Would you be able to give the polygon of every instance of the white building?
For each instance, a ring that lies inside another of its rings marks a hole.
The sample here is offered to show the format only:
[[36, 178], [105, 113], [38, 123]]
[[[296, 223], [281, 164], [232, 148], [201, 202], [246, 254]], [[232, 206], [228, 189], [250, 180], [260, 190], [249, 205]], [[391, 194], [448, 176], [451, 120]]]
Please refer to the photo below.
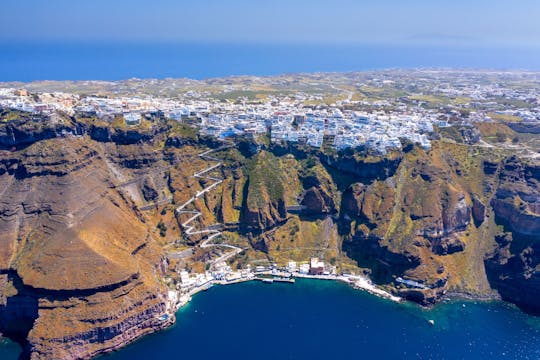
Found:
[[141, 115], [138, 113], [125, 113], [124, 116], [125, 123], [128, 125], [139, 125], [141, 121]]
[[289, 261], [287, 268], [289, 272], [296, 272], [297, 268], [297, 265], [295, 261]]
[[310, 269], [310, 265], [308, 264], [301, 264], [299, 267], [299, 273], [302, 274], [308, 274]]

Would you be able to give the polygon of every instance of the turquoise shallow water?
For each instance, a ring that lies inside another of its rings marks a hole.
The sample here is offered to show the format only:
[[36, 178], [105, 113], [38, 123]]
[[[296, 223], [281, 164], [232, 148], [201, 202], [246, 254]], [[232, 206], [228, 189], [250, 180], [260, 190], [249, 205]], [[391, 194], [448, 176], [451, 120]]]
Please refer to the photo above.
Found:
[[5, 360], [17, 359], [19, 354], [20, 354], [21, 349], [19, 345], [7, 339], [4, 338], [0, 340], [0, 359]]
[[[176, 325], [171, 329], [148, 336], [116, 353], [102, 357], [101, 360], [148, 359], [287, 359], [448, 359], [540, 359], [540, 319], [526, 315], [512, 306], [499, 302], [468, 302], [455, 301], [441, 304], [428, 311], [413, 304], [397, 304], [381, 299], [339, 283], [313, 280], [299, 280], [294, 284], [266, 284], [255, 282], [226, 286], [217, 286], [195, 296], [192, 302], [178, 312]], [[0, 359], [11, 359], [5, 356], [0, 347]], [[430, 319], [435, 321], [434, 326], [429, 323]]]

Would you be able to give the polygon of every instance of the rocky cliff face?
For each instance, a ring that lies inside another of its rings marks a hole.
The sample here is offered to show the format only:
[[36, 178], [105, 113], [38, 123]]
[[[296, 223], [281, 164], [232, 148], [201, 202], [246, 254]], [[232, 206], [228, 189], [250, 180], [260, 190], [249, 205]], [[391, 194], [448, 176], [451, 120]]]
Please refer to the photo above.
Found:
[[[84, 132], [83, 127], [68, 117], [56, 115], [51, 117], [39, 115], [34, 115], [26, 113], [17, 113], [17, 118], [7, 123], [0, 127], [0, 148], [9, 148], [29, 145], [38, 141], [54, 138], [61, 136], [68, 133], [78, 135]], [[0, 117], [6, 116], [1, 109], [0, 110]]]
[[[247, 248], [246, 253], [279, 261], [303, 260], [316, 255], [345, 270], [370, 272], [373, 279], [396, 293], [423, 304], [432, 304], [449, 292], [491, 297], [499, 295], [531, 312], [538, 312], [540, 243], [540, 165], [477, 147], [435, 141], [430, 152], [411, 146], [407, 151], [382, 157], [354, 152], [330, 155], [305, 147], [266, 147], [247, 142], [223, 152], [222, 184], [194, 205], [204, 215], [197, 219], [202, 227], [220, 222]], [[167, 266], [162, 246], [182, 237], [179, 215], [157, 210], [148, 215], [139, 210], [141, 206], [169, 196], [177, 207], [209, 184], [203, 179], [193, 178], [193, 173], [208, 166], [208, 162], [196, 155], [204, 150], [220, 146], [213, 140], [194, 136], [189, 130], [169, 124], [138, 129], [110, 128], [66, 117], [53, 120], [25, 118], [0, 125], [0, 331], [24, 344], [26, 358], [87, 358], [121, 346], [142, 335], [169, 325], [157, 318], [166, 311], [166, 289], [162, 281]], [[203, 239], [192, 236], [184, 244], [195, 247], [202, 260], [213, 256], [196, 247]], [[395, 281], [398, 276], [421, 283], [420, 287], [408, 287]], [[155, 227], [159, 219], [169, 230], [161, 236]]]
[[248, 234], [255, 249], [266, 251], [267, 247], [264, 237], [259, 238], [255, 238], [251, 235], [258, 235], [275, 227], [281, 224], [286, 220], [287, 214], [284, 197], [284, 191], [283, 180], [277, 159], [272, 154], [265, 152], [255, 155], [250, 161], [247, 172], [247, 179], [243, 191], [243, 201], [240, 220], [242, 231]]
[[123, 145], [135, 144], [137, 143], [150, 141], [158, 134], [167, 130], [167, 128], [162, 126], [149, 129], [142, 131], [139, 129], [134, 129], [112, 128], [109, 126], [88, 125], [90, 126], [84, 126], [82, 130], [90, 136], [94, 140], [101, 142], [112, 142]]
[[19, 134], [3, 140], [3, 145], [18, 147], [27, 146], [17, 151], [0, 151], [0, 258], [0, 332], [19, 340], [24, 346], [24, 357], [35, 359], [66, 359], [87, 358], [121, 346], [144, 334], [163, 328], [168, 324], [157, 319], [166, 311], [166, 289], [161, 284], [164, 257], [141, 215], [135, 211], [133, 202], [122, 189], [112, 186], [119, 181], [101, 145], [85, 136], [60, 138], [66, 134], [54, 133], [46, 136], [42, 133], [7, 130], [4, 126], [3, 133]]
[[402, 154], [391, 154], [390, 156], [386, 157], [359, 156], [358, 154], [353, 153], [351, 154], [345, 154], [338, 156], [321, 155], [321, 162], [327, 166], [334, 168], [340, 172], [352, 175], [364, 183], [370, 183], [375, 180], [385, 179], [393, 175], [402, 161]]
[[343, 197], [341, 217], [342, 233], [345, 237], [343, 246], [348, 255], [357, 260], [360, 266], [372, 269], [374, 277], [380, 282], [392, 282], [392, 274], [401, 273], [407, 269], [417, 267], [420, 260], [417, 254], [408, 250], [404, 251], [393, 251], [385, 241], [385, 234], [391, 220], [396, 196], [393, 185], [386, 182], [376, 182], [370, 185], [359, 183], [354, 183], [344, 192]]
[[[462, 152], [463, 148], [454, 148], [455, 153], [449, 153], [448, 145], [436, 145], [429, 154], [417, 149], [405, 154], [395, 169], [377, 177], [359, 178], [360, 182], [353, 183], [343, 192], [340, 218], [342, 233], [344, 237], [344, 250], [362, 266], [372, 269], [374, 277], [378, 282], [395, 284], [397, 292], [403, 296], [425, 304], [435, 302], [448, 291], [466, 292], [472, 294], [489, 293], [489, 285], [483, 268], [479, 266], [467, 270], [462, 265], [464, 261], [474, 262], [483, 260], [482, 249], [492, 242], [487, 234], [489, 226], [484, 223], [486, 210], [482, 199], [475, 195], [483, 179], [478, 173], [478, 159], [467, 159], [468, 155]], [[406, 288], [393, 282], [397, 275], [422, 283], [427, 288]], [[462, 155], [462, 164], [454, 159]]]
[[[24, 113], [17, 113], [17, 118], [8, 122], [0, 126], [0, 148], [8, 149], [14, 147], [26, 146], [42, 140], [64, 137], [70, 135], [78, 136], [87, 135], [92, 139], [99, 142], [113, 142], [117, 144], [124, 145], [148, 142], [158, 135], [170, 130], [169, 126], [164, 125], [145, 128], [135, 128], [131, 129], [124, 126], [112, 126], [108, 123], [79, 119], [62, 114], [54, 114], [49, 116]], [[175, 139], [173, 136], [170, 140], [173, 144]], [[0, 110], [0, 116], [2, 116], [2, 110]], [[190, 142], [187, 138], [185, 142]]]
[[[469, 296], [496, 297], [498, 292], [506, 299], [519, 304], [524, 302], [517, 289], [527, 287], [536, 289], [537, 259], [536, 239], [540, 233], [538, 226], [538, 167], [527, 165], [516, 158], [497, 157], [484, 150], [475, 153], [470, 146], [436, 142], [429, 153], [415, 147], [402, 154], [392, 154], [388, 157], [378, 157], [356, 153], [330, 156], [303, 149], [277, 149], [274, 153], [278, 160], [294, 154], [296, 166], [267, 168], [263, 172], [268, 178], [275, 173], [291, 173], [300, 180], [295, 194], [299, 206], [286, 194], [292, 190], [282, 178], [273, 178], [284, 194], [274, 203], [266, 199], [252, 209], [245, 202], [242, 209], [253, 229], [258, 229], [250, 242], [263, 251], [276, 247], [272, 242], [287, 246], [276, 235], [274, 228], [284, 226], [290, 235], [296, 233], [294, 222], [296, 212], [309, 221], [332, 214], [342, 240], [342, 250], [361, 267], [369, 270], [376, 281], [394, 288], [395, 292], [407, 298], [425, 304], [435, 303], [447, 293], [463, 293]], [[516, 240], [502, 244], [496, 240], [497, 227], [503, 224]], [[400, 285], [394, 280], [399, 276], [421, 283], [423, 288]], [[285, 201], [285, 207], [295, 209], [288, 214], [277, 210]], [[245, 194], [249, 197], [258, 192], [247, 185]]]
[[529, 311], [540, 314], [540, 304], [538, 300], [540, 296], [540, 165], [525, 164], [515, 157], [511, 157], [499, 165], [498, 174], [494, 172], [498, 183], [496, 193], [491, 202], [496, 218], [496, 222], [502, 226], [503, 230], [496, 235], [497, 247], [491, 252], [486, 260], [486, 266], [491, 284], [498, 290], [502, 297]]
[[301, 196], [300, 205], [304, 206], [307, 214], [321, 215], [332, 214], [338, 211], [339, 207], [338, 202], [338, 191], [330, 176], [326, 173], [322, 167], [318, 166], [305, 170], [300, 178], [304, 192]]

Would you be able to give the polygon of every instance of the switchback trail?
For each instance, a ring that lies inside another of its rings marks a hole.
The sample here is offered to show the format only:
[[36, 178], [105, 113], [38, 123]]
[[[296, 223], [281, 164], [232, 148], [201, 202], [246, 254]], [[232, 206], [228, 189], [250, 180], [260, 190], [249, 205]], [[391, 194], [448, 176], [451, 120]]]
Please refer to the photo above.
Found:
[[234, 245], [211, 242], [222, 235], [222, 224], [217, 224], [208, 226], [202, 229], [197, 229], [191, 223], [203, 214], [195, 208], [192, 210], [186, 208], [208, 192], [213, 190], [223, 182], [224, 179], [208, 175], [211, 172], [219, 168], [223, 165], [219, 159], [209, 155], [215, 152], [220, 151], [232, 147], [233, 143], [227, 143], [217, 148], [209, 150], [198, 154], [201, 159], [217, 163], [208, 167], [203, 170], [194, 173], [193, 177], [202, 179], [211, 180], [210, 184], [201, 190], [184, 203], [177, 207], [175, 211], [178, 215], [187, 214], [191, 215], [187, 220], [181, 223], [181, 226], [184, 230], [187, 236], [204, 234], [207, 238], [200, 244], [200, 248], [219, 247], [231, 249], [231, 251], [224, 254], [211, 263], [214, 264], [228, 259], [243, 251], [243, 249]]

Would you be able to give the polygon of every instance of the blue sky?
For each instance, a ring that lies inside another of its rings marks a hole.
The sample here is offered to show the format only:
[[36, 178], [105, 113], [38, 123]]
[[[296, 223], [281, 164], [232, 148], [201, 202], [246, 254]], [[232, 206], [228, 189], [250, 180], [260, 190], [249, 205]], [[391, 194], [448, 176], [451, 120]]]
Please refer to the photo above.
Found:
[[540, 47], [540, 0], [381, 0], [334, 0], [330, 1], [312, 0], [195, 0], [191, 1], [155, 0], [0, 0], [0, 41], [33, 40], [52, 40], [159, 41], [279, 43], [412, 44], [419, 45], [502, 46]]

